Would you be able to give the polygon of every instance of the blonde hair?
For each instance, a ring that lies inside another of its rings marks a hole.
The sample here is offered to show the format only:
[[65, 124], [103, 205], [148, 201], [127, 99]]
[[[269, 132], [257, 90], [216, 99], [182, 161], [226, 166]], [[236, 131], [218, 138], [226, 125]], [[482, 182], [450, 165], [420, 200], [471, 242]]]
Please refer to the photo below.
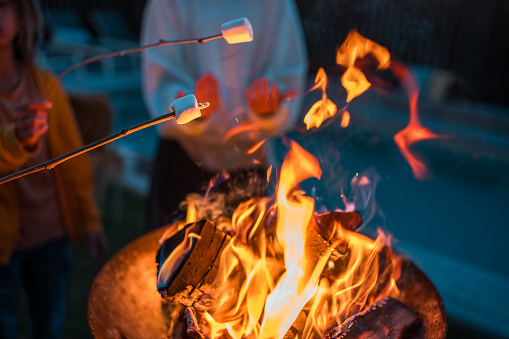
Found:
[[20, 62], [23, 66], [32, 66], [35, 61], [35, 57], [38, 47], [39, 40], [42, 34], [42, 18], [38, 0], [13, 0], [12, 4], [17, 17], [18, 33], [14, 40], [14, 53], [16, 60]]

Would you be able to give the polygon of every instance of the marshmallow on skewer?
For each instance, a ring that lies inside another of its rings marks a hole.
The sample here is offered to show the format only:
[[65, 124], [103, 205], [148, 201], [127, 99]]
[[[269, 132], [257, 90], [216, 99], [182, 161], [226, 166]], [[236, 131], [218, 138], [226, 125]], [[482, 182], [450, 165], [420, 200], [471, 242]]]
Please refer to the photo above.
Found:
[[175, 116], [177, 124], [184, 124], [189, 122], [201, 116], [201, 113], [195, 95], [191, 94], [177, 99], [171, 104], [169, 108], [175, 112]]
[[240, 43], [249, 42], [253, 40], [253, 30], [251, 24], [247, 18], [239, 18], [222, 24], [221, 29], [223, 37], [227, 42], [229, 44], [235, 44]]

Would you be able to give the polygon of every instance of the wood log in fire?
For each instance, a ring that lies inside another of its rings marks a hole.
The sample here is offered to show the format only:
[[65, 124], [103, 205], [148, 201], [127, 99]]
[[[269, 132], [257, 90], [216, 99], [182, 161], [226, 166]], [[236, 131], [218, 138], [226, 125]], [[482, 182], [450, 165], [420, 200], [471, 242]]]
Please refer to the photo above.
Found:
[[[209, 221], [201, 221], [186, 227], [193, 227], [193, 232], [200, 238], [193, 247], [191, 253], [179, 271], [175, 272], [170, 276], [168, 286], [158, 289], [163, 299], [186, 306], [191, 306], [200, 299], [217, 274], [219, 257], [221, 252], [230, 236], [215, 227], [213, 223]], [[171, 242], [180, 237], [166, 239]], [[186, 231], [185, 228], [178, 233]], [[174, 244], [174, 248], [179, 244]]]
[[333, 212], [317, 215], [309, 221], [312, 227], [308, 227], [308, 232], [306, 238], [306, 253], [308, 258], [317, 260], [331, 250], [331, 260], [335, 261], [342, 255], [346, 253], [348, 246], [347, 242], [338, 235], [337, 228], [340, 225], [347, 230], [354, 231], [362, 224], [362, 218], [358, 212]]
[[[191, 227], [199, 239], [193, 247], [191, 253], [181, 268], [170, 276], [167, 286], [159, 288], [162, 297], [166, 300], [186, 306], [193, 306], [206, 292], [217, 274], [220, 255], [231, 237], [220, 230], [210, 221], [201, 221], [188, 226], [176, 235], [166, 240], [165, 245], [175, 249], [182, 240], [186, 228]], [[310, 260], [317, 260], [329, 252], [333, 261], [346, 252], [347, 244], [338, 237], [335, 228], [339, 223], [344, 228], [353, 231], [359, 227], [362, 222], [362, 218], [358, 212], [332, 212], [311, 217], [306, 242], [306, 251]], [[266, 225], [270, 228], [275, 225]]]
[[[424, 338], [422, 322], [418, 314], [396, 299], [385, 297], [362, 312], [359, 313], [346, 320], [344, 324], [331, 326], [324, 334], [320, 335], [316, 332], [311, 336], [317, 339], [321, 338], [326, 339], [357, 339], [364, 338], [381, 339]], [[200, 326], [203, 320], [198, 317], [193, 307], [186, 307], [178, 306], [173, 313], [171, 317], [171, 323], [168, 330], [166, 339], [174, 339], [178, 338], [193, 339], [203, 339], [207, 338]], [[301, 311], [288, 331], [282, 339], [293, 339], [299, 337], [302, 333], [306, 324], [307, 316], [305, 312]], [[223, 334], [225, 338], [230, 338], [227, 334]]]
[[178, 304], [173, 311], [170, 317], [170, 325], [167, 332], [166, 339], [205, 339], [205, 336], [201, 330], [199, 321], [197, 317], [195, 309], [192, 307], [184, 307]]
[[362, 312], [354, 316], [346, 321], [346, 329], [339, 326], [332, 328], [324, 337], [324, 339], [357, 339], [361, 338], [384, 339], [417, 338], [423, 338], [422, 329], [422, 323], [418, 314], [400, 302], [392, 298], [385, 297]]

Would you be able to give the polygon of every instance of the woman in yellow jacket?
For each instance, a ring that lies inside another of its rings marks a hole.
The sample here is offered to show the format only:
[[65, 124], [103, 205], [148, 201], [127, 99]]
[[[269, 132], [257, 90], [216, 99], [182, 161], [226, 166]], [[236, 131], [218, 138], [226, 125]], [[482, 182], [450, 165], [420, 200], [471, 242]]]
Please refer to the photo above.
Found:
[[[16, 338], [18, 329], [18, 304], [20, 292], [24, 289], [28, 298], [31, 316], [33, 337], [42, 338], [60, 338], [64, 323], [64, 303], [71, 266], [69, 242], [80, 239], [83, 233], [87, 235], [92, 256], [99, 261], [106, 254], [106, 242], [102, 232], [101, 216], [94, 200], [94, 185], [90, 166], [86, 157], [80, 156], [62, 164], [50, 171], [43, 171], [0, 185], [0, 338]], [[82, 141], [68, 99], [59, 86], [55, 87], [55, 78], [51, 73], [36, 68], [34, 60], [40, 26], [39, 9], [35, 0], [0, 0], [0, 176], [4, 176], [51, 159], [82, 146]]]

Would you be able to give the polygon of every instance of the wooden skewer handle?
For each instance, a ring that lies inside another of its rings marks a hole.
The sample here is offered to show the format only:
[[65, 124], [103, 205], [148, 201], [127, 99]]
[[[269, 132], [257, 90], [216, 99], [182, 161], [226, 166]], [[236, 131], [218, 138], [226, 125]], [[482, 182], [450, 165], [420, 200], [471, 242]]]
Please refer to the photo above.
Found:
[[130, 134], [140, 130], [175, 118], [175, 112], [172, 111], [166, 114], [125, 129], [117, 133], [99, 140], [90, 144], [58, 157], [48, 161], [23, 170], [4, 177], [0, 179], [0, 184], [2, 184], [16, 179], [32, 173], [38, 172], [45, 169], [51, 169], [65, 161], [99, 147]]

